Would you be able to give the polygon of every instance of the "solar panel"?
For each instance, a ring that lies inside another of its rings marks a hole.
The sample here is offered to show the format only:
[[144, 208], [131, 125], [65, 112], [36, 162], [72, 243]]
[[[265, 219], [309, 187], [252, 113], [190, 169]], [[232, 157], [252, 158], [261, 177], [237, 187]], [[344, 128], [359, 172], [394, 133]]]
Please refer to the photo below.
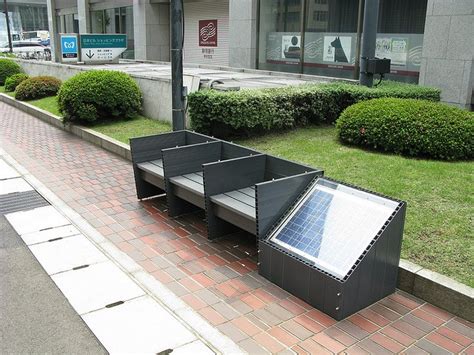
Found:
[[313, 263], [317, 267], [338, 278], [343, 279], [372, 240], [398, 206], [397, 202], [321, 178], [308, 191], [269, 238], [271, 242], [275, 243]]

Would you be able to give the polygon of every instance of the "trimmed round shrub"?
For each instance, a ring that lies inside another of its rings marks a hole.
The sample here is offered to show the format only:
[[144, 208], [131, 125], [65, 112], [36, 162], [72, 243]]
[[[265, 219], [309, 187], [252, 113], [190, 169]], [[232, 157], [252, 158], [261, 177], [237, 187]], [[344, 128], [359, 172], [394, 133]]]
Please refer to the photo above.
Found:
[[12, 60], [8, 59], [4, 59], [0, 58], [0, 84], [2, 87], [5, 83], [5, 80], [9, 77], [15, 74], [21, 73], [22, 71], [20, 65], [16, 62]]
[[92, 123], [103, 120], [114, 119], [124, 119], [133, 118], [141, 111], [142, 97], [139, 87], [129, 75], [122, 72], [103, 70], [94, 70], [81, 73], [64, 82], [58, 94], [59, 108], [64, 117], [64, 122], [71, 122]]
[[32, 77], [25, 80], [18, 85], [15, 91], [15, 98], [19, 100], [30, 100], [43, 98], [56, 95], [61, 85], [61, 81], [55, 77], [47, 76], [39, 76], [35, 77]]
[[444, 104], [422, 100], [390, 98], [384, 98], [361, 102], [349, 107], [342, 113], [337, 121], [336, 125], [340, 139], [345, 143], [411, 156], [427, 157], [446, 160], [472, 159], [474, 155], [474, 113]]
[[8, 77], [5, 81], [5, 87], [4, 87], [6, 92], [13, 92], [20, 83], [29, 78], [27, 74], [22, 73], [18, 73]]

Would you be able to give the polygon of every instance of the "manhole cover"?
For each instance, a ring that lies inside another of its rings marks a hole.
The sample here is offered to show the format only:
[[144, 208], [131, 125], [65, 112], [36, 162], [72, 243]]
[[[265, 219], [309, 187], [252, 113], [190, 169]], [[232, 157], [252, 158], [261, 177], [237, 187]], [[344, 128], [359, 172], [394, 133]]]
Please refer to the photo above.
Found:
[[0, 214], [7, 214], [20, 211], [28, 210], [49, 205], [49, 204], [40, 194], [35, 191], [26, 191], [24, 192], [12, 193], [4, 195], [0, 195]]

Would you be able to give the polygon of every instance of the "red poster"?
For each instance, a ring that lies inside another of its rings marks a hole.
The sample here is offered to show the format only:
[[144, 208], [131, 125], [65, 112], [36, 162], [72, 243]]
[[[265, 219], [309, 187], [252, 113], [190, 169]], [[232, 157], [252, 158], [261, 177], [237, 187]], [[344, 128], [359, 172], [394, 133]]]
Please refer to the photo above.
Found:
[[215, 20], [199, 20], [199, 46], [204, 47], [217, 47], [217, 41], [218, 35], [217, 30], [217, 19]]

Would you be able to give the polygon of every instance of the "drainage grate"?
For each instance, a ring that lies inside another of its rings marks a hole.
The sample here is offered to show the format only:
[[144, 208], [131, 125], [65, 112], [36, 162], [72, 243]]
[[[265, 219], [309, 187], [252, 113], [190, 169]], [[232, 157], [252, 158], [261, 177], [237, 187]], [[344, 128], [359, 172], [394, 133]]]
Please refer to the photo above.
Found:
[[33, 190], [34, 191], [29, 191], [13, 193], [4, 195], [0, 195], [0, 214], [7, 214], [15, 212], [29, 210], [40, 207], [48, 206], [49, 204], [39, 193]]

